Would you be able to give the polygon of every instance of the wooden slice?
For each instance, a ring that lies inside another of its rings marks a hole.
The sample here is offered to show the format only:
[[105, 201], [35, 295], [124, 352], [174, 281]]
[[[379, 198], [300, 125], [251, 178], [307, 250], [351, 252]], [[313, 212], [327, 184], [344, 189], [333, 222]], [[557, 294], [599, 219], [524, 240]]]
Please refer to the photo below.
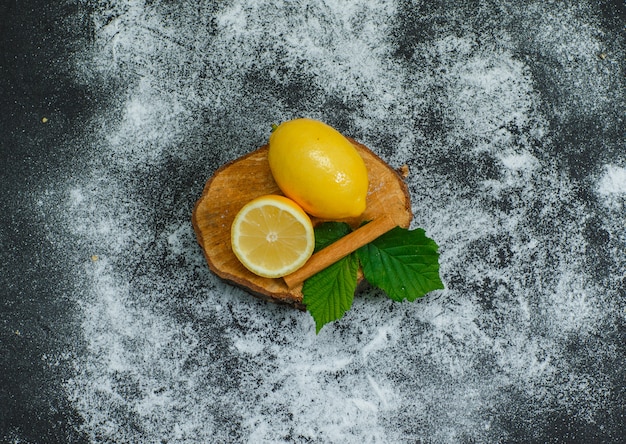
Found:
[[[257, 197], [268, 194], [283, 194], [273, 179], [267, 158], [268, 146], [266, 145], [256, 151], [233, 161], [218, 169], [205, 185], [203, 192], [195, 206], [192, 215], [192, 223], [199, 243], [203, 250], [210, 269], [221, 278], [245, 289], [252, 294], [274, 302], [284, 303], [304, 310], [302, 302], [302, 284], [290, 289], [282, 278], [264, 278], [251, 273], [238, 261], [231, 248], [230, 231], [234, 217], [244, 205]], [[369, 185], [366, 210], [360, 217], [342, 220], [356, 228], [364, 221], [370, 221], [386, 215], [392, 218], [396, 226], [408, 228], [412, 218], [410, 199], [407, 187], [400, 174], [362, 144], [350, 139], [363, 158], [368, 171]], [[313, 225], [319, 224], [322, 220], [312, 217]]]

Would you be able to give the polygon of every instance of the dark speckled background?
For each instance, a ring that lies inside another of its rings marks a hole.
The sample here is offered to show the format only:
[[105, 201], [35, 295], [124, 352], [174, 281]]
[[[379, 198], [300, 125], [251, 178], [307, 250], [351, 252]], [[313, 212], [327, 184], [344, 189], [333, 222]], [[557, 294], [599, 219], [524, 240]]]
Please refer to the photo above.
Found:
[[[6, 1], [0, 5], [0, 439], [13, 443], [100, 442], [480, 442], [620, 443], [626, 441], [626, 274], [625, 11], [623, 1], [509, 2], [428, 2], [266, 3]], [[311, 317], [255, 300], [209, 274], [190, 227], [190, 212], [207, 178], [221, 165], [265, 143], [271, 123], [301, 115], [319, 118], [367, 145], [393, 166], [408, 164], [415, 222], [440, 244], [444, 289], [413, 304], [393, 304], [372, 288], [359, 295], [350, 313], [315, 336]]]

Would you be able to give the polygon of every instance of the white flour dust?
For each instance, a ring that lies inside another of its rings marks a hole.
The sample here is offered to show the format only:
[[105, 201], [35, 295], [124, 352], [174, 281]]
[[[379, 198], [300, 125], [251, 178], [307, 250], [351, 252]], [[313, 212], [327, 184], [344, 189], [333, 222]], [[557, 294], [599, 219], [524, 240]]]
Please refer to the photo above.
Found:
[[613, 195], [617, 196], [622, 195], [622, 198], [626, 193], [626, 168], [613, 165], [607, 165], [598, 185], [598, 192], [603, 195]]
[[[92, 442], [488, 442], [545, 439], [544, 430], [563, 411], [582, 427], [596, 425], [615, 400], [615, 381], [599, 367], [587, 367], [583, 353], [609, 367], [623, 356], [613, 342], [599, 340], [626, 317], [624, 306], [626, 156], [613, 145], [582, 180], [572, 173], [565, 154], [579, 150], [579, 142], [563, 138], [554, 128], [580, 118], [582, 108], [616, 126], [612, 102], [623, 100], [615, 87], [617, 66], [599, 58], [605, 36], [588, 10], [536, 2], [530, 9], [507, 4], [470, 11], [375, 1], [328, 2], [315, 6], [292, 2], [173, 3], [112, 1], [94, 8], [95, 42], [76, 55], [76, 81], [113, 86], [114, 100], [94, 116], [82, 142], [91, 148], [82, 176], [68, 184], [64, 199], [65, 228], [81, 251], [79, 275], [84, 287], [73, 296], [79, 306], [86, 353], [77, 358], [76, 373], [67, 383], [67, 392]], [[366, 290], [343, 319], [325, 327], [317, 337], [310, 315], [263, 303], [210, 274], [191, 228], [190, 213], [204, 183], [219, 166], [265, 143], [272, 123], [302, 115], [320, 118], [370, 146], [394, 167], [407, 163], [415, 224], [440, 244], [442, 277], [447, 288], [413, 303], [393, 303], [375, 290]], [[583, 199], [579, 193], [581, 183], [589, 183], [597, 198]]]

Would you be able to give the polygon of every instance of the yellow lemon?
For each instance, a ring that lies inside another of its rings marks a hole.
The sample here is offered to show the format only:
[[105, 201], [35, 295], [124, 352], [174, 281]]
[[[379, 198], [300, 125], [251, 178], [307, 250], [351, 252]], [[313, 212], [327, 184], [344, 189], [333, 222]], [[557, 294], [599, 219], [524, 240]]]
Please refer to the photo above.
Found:
[[283, 196], [273, 195], [267, 195], [255, 199], [244, 206], [235, 216], [231, 229], [231, 242], [233, 251], [242, 264], [250, 271], [260, 276], [271, 278], [284, 276], [299, 269], [308, 259], [312, 254], [315, 244], [313, 227], [309, 216], [293, 201]]
[[365, 210], [368, 187], [367, 169], [363, 160], [351, 142], [334, 128], [322, 122], [306, 118], [302, 118], [285, 122], [276, 127], [269, 138], [269, 147], [268, 160], [275, 181], [284, 194], [294, 200], [309, 214], [326, 219], [340, 219], [359, 216]]

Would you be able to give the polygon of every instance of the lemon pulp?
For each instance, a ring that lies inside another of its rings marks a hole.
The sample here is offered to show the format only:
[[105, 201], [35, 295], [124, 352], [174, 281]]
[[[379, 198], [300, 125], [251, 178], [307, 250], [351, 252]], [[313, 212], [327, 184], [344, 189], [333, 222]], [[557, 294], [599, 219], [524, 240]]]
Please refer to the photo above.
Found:
[[231, 242], [233, 251], [241, 263], [250, 271], [262, 277], [274, 278], [284, 276], [297, 270], [306, 262], [313, 252], [315, 242], [313, 228], [310, 218], [294, 201], [283, 196], [275, 195], [267, 195], [255, 199], [244, 206], [236, 215], [231, 228]]

